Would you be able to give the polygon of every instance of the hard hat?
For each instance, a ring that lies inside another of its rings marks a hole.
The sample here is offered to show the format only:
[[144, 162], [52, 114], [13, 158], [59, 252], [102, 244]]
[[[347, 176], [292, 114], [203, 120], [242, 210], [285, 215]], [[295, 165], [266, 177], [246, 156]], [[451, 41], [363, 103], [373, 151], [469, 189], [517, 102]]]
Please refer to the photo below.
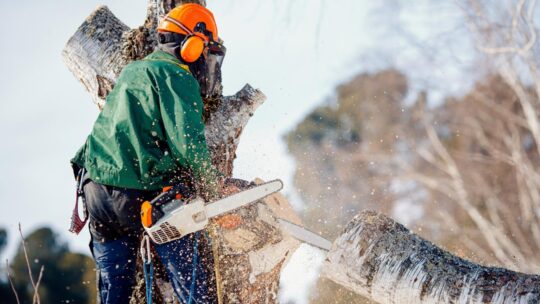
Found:
[[180, 34], [186, 36], [181, 46], [180, 55], [188, 63], [196, 61], [201, 55], [209, 42], [219, 42], [217, 26], [213, 15], [206, 7], [193, 3], [187, 3], [179, 6], [173, 9], [162, 19], [157, 28], [158, 32], [171, 32]]

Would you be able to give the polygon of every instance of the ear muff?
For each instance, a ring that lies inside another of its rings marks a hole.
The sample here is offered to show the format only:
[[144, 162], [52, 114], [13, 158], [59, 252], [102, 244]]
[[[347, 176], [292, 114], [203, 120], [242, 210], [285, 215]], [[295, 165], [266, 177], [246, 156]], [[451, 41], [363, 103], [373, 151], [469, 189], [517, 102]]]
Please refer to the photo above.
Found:
[[181, 45], [180, 55], [183, 60], [188, 63], [195, 62], [202, 54], [204, 50], [205, 44], [204, 39], [196, 35], [191, 35], [186, 38]]

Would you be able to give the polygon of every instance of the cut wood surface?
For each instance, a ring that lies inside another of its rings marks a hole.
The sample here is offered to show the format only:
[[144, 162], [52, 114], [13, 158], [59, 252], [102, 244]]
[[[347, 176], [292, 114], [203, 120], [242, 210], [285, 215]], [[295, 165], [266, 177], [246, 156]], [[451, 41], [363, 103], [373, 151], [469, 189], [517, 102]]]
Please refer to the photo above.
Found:
[[76, 78], [80, 80], [90, 94], [92, 101], [101, 108], [104, 103], [104, 99], [112, 88], [122, 69], [128, 63], [122, 58], [121, 47], [123, 34], [130, 29], [117, 18], [112, 13], [106, 6], [100, 6], [88, 17], [69, 40], [61, 54], [69, 70], [73, 73]]
[[515, 272], [501, 268], [485, 267], [455, 256], [416, 235], [400, 224], [381, 214], [371, 211], [365, 211], [356, 216], [348, 225], [333, 245], [323, 266], [323, 275], [348, 289], [380, 303], [396, 304], [419, 303], [528, 303], [540, 303], [540, 276]]
[[[280, 193], [276, 193], [252, 205], [240, 209], [234, 213], [241, 218], [240, 225], [232, 229], [220, 229], [214, 224], [211, 229], [215, 239], [219, 239], [217, 251], [219, 255], [217, 260], [222, 290], [222, 298], [224, 303], [278, 303], [279, 278], [282, 268], [301, 243], [281, 231], [275, 218], [282, 218], [294, 223], [301, 224], [301, 220], [295, 213], [285, 197]], [[247, 188], [248, 184], [243, 184], [240, 188]], [[263, 181], [255, 180], [257, 184]]]

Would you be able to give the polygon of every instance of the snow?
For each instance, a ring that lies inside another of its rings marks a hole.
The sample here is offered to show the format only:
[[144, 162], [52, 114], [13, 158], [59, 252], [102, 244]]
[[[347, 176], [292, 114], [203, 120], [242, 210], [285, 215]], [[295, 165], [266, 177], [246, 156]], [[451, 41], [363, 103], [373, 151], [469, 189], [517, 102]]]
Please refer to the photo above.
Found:
[[306, 244], [302, 244], [292, 256], [288, 264], [283, 269], [281, 273], [279, 299], [281, 303], [286, 303], [305, 304], [309, 303], [308, 295], [310, 294], [310, 290], [314, 287], [320, 273], [320, 269], [326, 255], [324, 251]]

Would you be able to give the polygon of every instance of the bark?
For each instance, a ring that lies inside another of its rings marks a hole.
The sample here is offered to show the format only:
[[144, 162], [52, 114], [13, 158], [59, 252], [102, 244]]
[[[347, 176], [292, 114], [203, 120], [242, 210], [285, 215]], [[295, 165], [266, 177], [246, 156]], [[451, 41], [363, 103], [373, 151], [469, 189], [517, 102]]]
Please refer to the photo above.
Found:
[[[239, 211], [240, 225], [232, 229], [225, 229], [212, 223], [210, 229], [212, 237], [213, 257], [206, 257], [214, 262], [218, 288], [223, 303], [277, 303], [280, 270], [297, 247], [299, 243], [281, 232], [274, 222], [276, 217], [284, 218], [297, 223], [301, 223], [287, 201], [278, 193], [268, 198]], [[205, 5], [205, 1], [181, 1], [167, 0], [161, 1], [149, 1], [147, 17], [143, 25], [131, 30], [124, 24], [105, 6], [98, 7], [84, 22], [69, 40], [62, 54], [66, 64], [75, 77], [81, 81], [99, 108], [103, 107], [107, 95], [112, 89], [123, 67], [130, 62], [142, 58], [153, 51], [156, 45], [155, 34], [157, 16], [165, 13], [182, 2], [194, 2]], [[246, 84], [236, 95], [205, 101], [206, 139], [215, 164], [221, 172], [230, 177], [232, 173], [236, 149], [243, 129], [254, 112], [265, 100], [264, 93]], [[132, 303], [145, 303], [144, 283], [139, 270], [138, 283]], [[170, 295], [170, 287], [160, 279], [154, 288], [156, 295]], [[162, 303], [166, 301], [161, 298], [155, 298], [153, 303]], [[242, 189], [250, 183], [237, 181]]]
[[359, 214], [350, 222], [333, 245], [324, 264], [322, 272], [324, 276], [354, 292], [381, 303], [502, 303], [540, 303], [540, 276], [520, 273], [500, 268], [482, 266], [453, 255], [414, 234], [406, 228], [381, 214], [371, 211], [367, 211]]
[[253, 88], [247, 83], [239, 92], [232, 96], [223, 97], [215, 110], [211, 112], [205, 124], [207, 144], [211, 152], [214, 163], [226, 176], [232, 177], [233, 163], [236, 153], [236, 149], [239, 143], [240, 136], [249, 119], [254, 113], [257, 108], [263, 103], [266, 98], [264, 94], [259, 90]]
[[123, 67], [127, 64], [119, 50], [122, 45], [122, 36], [129, 28], [117, 18], [111, 12], [107, 7], [101, 6], [96, 9], [83, 23], [67, 43], [62, 53], [63, 60], [76, 78], [80, 80], [90, 94], [93, 102], [101, 108], [104, 103], [104, 99], [110, 91]]

